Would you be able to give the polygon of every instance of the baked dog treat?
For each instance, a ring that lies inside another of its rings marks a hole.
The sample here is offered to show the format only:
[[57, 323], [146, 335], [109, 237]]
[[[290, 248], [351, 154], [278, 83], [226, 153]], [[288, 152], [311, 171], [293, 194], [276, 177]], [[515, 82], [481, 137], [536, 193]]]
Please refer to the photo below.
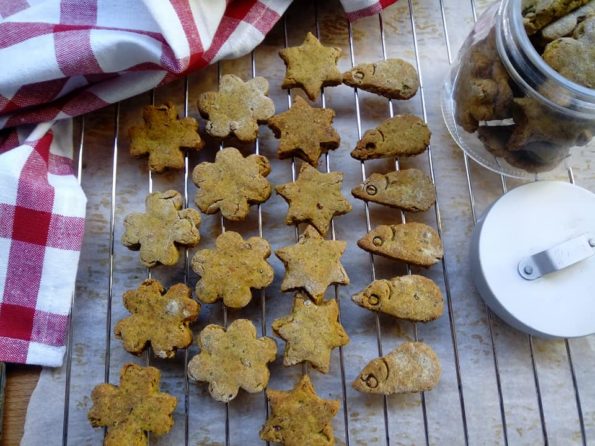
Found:
[[345, 241], [325, 240], [313, 226], [307, 226], [297, 243], [275, 251], [276, 256], [284, 263], [286, 271], [281, 287], [282, 291], [288, 291], [302, 289], [319, 305], [323, 300], [325, 291], [330, 284], [349, 284], [349, 279], [340, 261], [342, 255], [347, 245]]
[[187, 348], [192, 343], [192, 332], [189, 327], [190, 323], [197, 319], [200, 309], [200, 304], [191, 298], [191, 289], [183, 284], [172, 285], [166, 293], [160, 282], [154, 279], [147, 279], [135, 290], [131, 290], [124, 293], [123, 299], [125, 308], [133, 314], [121, 320], [115, 325], [114, 332], [117, 338], [122, 339], [124, 348], [130, 353], [139, 354], [143, 352], [147, 344], [151, 345], [155, 356], [163, 358], [174, 358], [176, 348]]
[[422, 223], [413, 222], [404, 224], [390, 225], [380, 225], [373, 229], [357, 242], [359, 247], [369, 252], [416, 265], [428, 267], [440, 261], [443, 256], [443, 250], [442, 243], [438, 234], [432, 227]]
[[592, 122], [571, 119], [553, 111], [547, 109], [530, 97], [514, 98], [513, 114], [516, 125], [506, 145], [509, 151], [524, 149], [529, 144], [534, 143], [557, 147], [561, 150], [575, 146], [586, 145], [592, 139], [595, 126]]
[[286, 341], [284, 360], [284, 366], [291, 366], [307, 360], [316, 369], [323, 373], [328, 373], [330, 366], [330, 357], [332, 349], [346, 345], [350, 339], [338, 319], [339, 312], [336, 300], [330, 300], [322, 302], [318, 305], [314, 304], [306, 295], [298, 292], [295, 297], [291, 314], [273, 321], [272, 326], [274, 333]]
[[357, 198], [412, 212], [419, 212], [428, 210], [436, 201], [436, 191], [431, 179], [421, 171], [417, 169], [405, 169], [403, 170], [393, 171], [386, 174], [373, 173], [367, 178], [365, 182], [352, 189], [352, 195]]
[[364, 160], [382, 158], [410, 156], [417, 155], [424, 152], [429, 146], [431, 133], [428, 127], [419, 117], [412, 115], [405, 114], [395, 116], [386, 120], [374, 129], [371, 129], [365, 132], [361, 140], [357, 143], [356, 147], [351, 153], [352, 157], [359, 160]]
[[107, 427], [107, 433], [104, 442], [104, 446], [119, 446], [126, 445], [143, 446], [149, 444], [146, 432], [156, 435], [163, 435], [170, 431], [174, 423], [172, 415], [177, 404], [176, 398], [159, 390], [160, 374], [159, 370], [153, 367], [142, 367], [135, 364], [125, 364], [120, 371], [120, 386], [109, 384], [99, 384], [92, 391], [91, 398], [93, 405], [88, 414], [88, 419], [93, 427]]
[[270, 164], [267, 158], [261, 155], [253, 154], [245, 158], [236, 148], [228, 147], [217, 152], [215, 162], [202, 162], [195, 167], [192, 174], [192, 180], [198, 188], [195, 198], [195, 203], [201, 211], [207, 214], [213, 214], [219, 211], [226, 219], [234, 221], [244, 220], [248, 214], [250, 205], [264, 202], [271, 196], [271, 186], [265, 177], [271, 172]]
[[280, 139], [278, 153], [279, 158], [283, 159], [295, 156], [307, 162], [316, 167], [322, 153], [338, 148], [340, 143], [340, 137], [332, 125], [335, 112], [329, 108], [315, 108], [310, 106], [307, 101], [297, 96], [289, 110], [274, 116], [268, 120], [268, 125], [273, 131], [275, 137]]
[[267, 119], [274, 115], [275, 110], [273, 101], [267, 96], [269, 87], [267, 79], [260, 77], [256, 77], [246, 82], [231, 73], [221, 77], [218, 92], [205, 92], [200, 95], [198, 101], [198, 108], [201, 116], [208, 120], [205, 129], [208, 134], [217, 138], [224, 138], [234, 134], [241, 142], [254, 142], [258, 135], [258, 124], [265, 124]]
[[387, 280], [383, 279], [374, 281], [363, 290], [352, 297], [353, 302], [360, 306], [369, 310], [386, 314], [402, 319], [414, 322], [427, 322], [437, 319], [443, 314], [444, 300], [440, 289], [432, 280], [420, 275], [407, 275]]
[[563, 37], [553, 41], [547, 45], [543, 54], [543, 59], [555, 70], [568, 79], [591, 89], [595, 88], [595, 12], [577, 26], [571, 37]]
[[175, 105], [169, 102], [164, 105], [156, 106], [151, 105], [144, 107], [143, 112], [144, 125], [140, 126], [134, 126], [129, 129], [130, 145], [130, 152], [132, 156], [139, 157], [149, 154], [149, 169], [154, 172], [161, 172], [168, 168], [175, 169], [183, 169], [185, 165], [183, 148], [200, 150], [205, 145], [197, 132], [198, 124], [194, 118], [190, 117], [179, 119]]
[[282, 84], [282, 88], [293, 88], [298, 87], [303, 89], [311, 100], [317, 99], [320, 93], [321, 88], [327, 86], [335, 86], [340, 84], [342, 80], [342, 75], [336, 66], [341, 53], [341, 48], [323, 46], [319, 41], [312, 33], [308, 32], [304, 41], [300, 46], [282, 49], [279, 54], [286, 66], [286, 73]]
[[509, 77], [505, 67], [501, 63], [496, 45], [495, 33], [493, 29], [485, 38], [473, 44], [467, 51], [461, 60], [460, 69], [454, 89], [454, 98], [456, 103], [455, 112], [455, 121], [470, 133], [476, 132], [480, 121], [500, 120], [510, 118], [512, 114], [511, 109], [513, 97], [513, 93], [509, 83]]
[[572, 35], [578, 24], [590, 16], [595, 15], [595, 2], [591, 1], [590, 2], [555, 21], [556, 22], [551, 23], [542, 29], [540, 33], [541, 38], [546, 42], [550, 42], [560, 38]]
[[530, 36], [534, 34], [552, 22], [581, 6], [589, 2], [591, 0], [523, 0], [522, 5], [522, 10], [523, 20], [526, 32]]
[[428, 391], [432, 389], [438, 384], [441, 373], [440, 361], [434, 352], [427, 344], [420, 342], [405, 342], [385, 356], [375, 359], [368, 363], [353, 383], [353, 388], [363, 393], [382, 394], [386, 395], [402, 393], [410, 393]]
[[286, 218], [286, 224], [308, 223], [312, 225], [323, 235], [327, 233], [334, 216], [346, 214], [352, 210], [351, 205], [341, 193], [341, 187], [343, 180], [343, 172], [322, 173], [305, 163], [301, 166], [297, 181], [277, 186], [276, 191], [289, 203], [289, 209]]
[[172, 190], [164, 192], [155, 192], [148, 195], [145, 201], [146, 213], [133, 213], [126, 216], [124, 220], [124, 233], [122, 237], [122, 243], [131, 250], [140, 250], [140, 262], [147, 267], [152, 267], [158, 264], [171, 266], [177, 263], [179, 256], [178, 246], [192, 247], [197, 245], [200, 239], [199, 228], [200, 222], [200, 212], [190, 208], [182, 209], [184, 201], [182, 196], [179, 192]]
[[201, 331], [198, 342], [201, 351], [188, 364], [188, 376], [197, 381], [204, 381], [209, 383], [209, 393], [216, 400], [222, 402], [228, 402], [235, 398], [240, 387], [250, 393], [256, 393], [262, 391], [268, 384], [270, 373], [266, 364], [275, 361], [277, 350], [276, 342], [268, 337], [256, 338], [256, 330], [251, 321], [244, 319], [236, 319], [226, 330], [221, 326], [210, 324]]
[[266, 393], [271, 407], [270, 415], [260, 432], [260, 438], [263, 440], [282, 444], [286, 446], [334, 446], [335, 442], [332, 421], [339, 409], [339, 400], [323, 400], [317, 395], [308, 375], [304, 375], [291, 391], [282, 391], [267, 389]]
[[213, 303], [221, 299], [226, 306], [233, 308], [241, 308], [247, 305], [252, 298], [251, 288], [260, 289], [264, 288], [272, 283], [274, 276], [273, 269], [266, 260], [271, 255], [271, 248], [267, 241], [259, 237], [254, 237], [244, 240], [240, 234], [232, 231], [226, 231], [217, 237], [214, 249], [199, 250], [192, 259], [192, 269], [201, 276], [196, 286], [197, 297], [204, 303]]
[[359, 64], [343, 74], [343, 83], [349, 86], [367, 91], [392, 99], [409, 99], [415, 95], [419, 86], [419, 80], [415, 68], [407, 62], [401, 59], [394, 58], [372, 63]]

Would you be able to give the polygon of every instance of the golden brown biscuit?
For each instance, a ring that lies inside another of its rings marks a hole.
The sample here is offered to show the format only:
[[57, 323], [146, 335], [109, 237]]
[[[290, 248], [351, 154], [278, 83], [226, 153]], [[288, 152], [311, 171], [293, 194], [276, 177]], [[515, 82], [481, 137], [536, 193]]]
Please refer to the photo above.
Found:
[[578, 25], [574, 31], [572, 37], [563, 37], [552, 42], [547, 45], [543, 54], [543, 59], [555, 70], [568, 79], [579, 84], [591, 89], [595, 88], [595, 13]]
[[330, 284], [349, 284], [349, 279], [340, 261], [341, 256], [346, 248], [346, 241], [325, 240], [315, 228], [308, 225], [303, 234], [299, 237], [299, 241], [294, 245], [288, 246], [275, 251], [276, 256], [284, 263], [286, 269], [285, 276], [281, 285], [282, 291], [287, 291], [301, 289], [305, 290], [316, 303], [321, 303], [324, 298], [324, 293]]
[[124, 233], [122, 237], [122, 243], [131, 250], [140, 250], [140, 260], [143, 265], [150, 267], [160, 264], [172, 266], [177, 263], [179, 256], [178, 245], [190, 247], [198, 244], [200, 237], [198, 228], [200, 223], [200, 215], [198, 211], [188, 208], [182, 209], [184, 201], [182, 196], [179, 192], [172, 190], [164, 192], [155, 192], [148, 195], [145, 201], [146, 213], [133, 213], [126, 216], [124, 220]]
[[282, 88], [291, 88], [298, 87], [303, 89], [311, 100], [315, 100], [319, 95], [322, 87], [339, 85], [342, 80], [342, 75], [336, 66], [341, 53], [341, 48], [323, 46], [315, 36], [309, 32], [301, 46], [282, 49], [279, 53], [286, 66], [286, 73], [283, 81]]
[[590, 16], [595, 15], [595, 2], [592, 1], [566, 15], [554, 22], [548, 25], [541, 30], [541, 36], [546, 42], [550, 42], [562, 37], [570, 36], [580, 22]]
[[271, 248], [267, 241], [259, 237], [254, 237], [244, 240], [240, 234], [232, 231], [225, 231], [216, 240], [215, 249], [206, 249], [198, 251], [192, 259], [192, 268], [200, 277], [196, 287], [196, 295], [203, 303], [213, 303], [221, 299], [226, 306], [233, 308], [241, 308], [247, 305], [252, 297], [251, 288], [260, 289], [264, 288], [272, 283], [274, 276], [274, 271], [266, 260], [271, 255]]
[[366, 131], [361, 140], [357, 143], [356, 147], [351, 153], [352, 157], [359, 160], [364, 160], [381, 158], [411, 156], [423, 153], [429, 146], [431, 133], [426, 124], [418, 116], [403, 114], [405, 115], [397, 115], [384, 121], [377, 128]]
[[195, 167], [192, 174], [192, 180], [198, 189], [195, 199], [196, 204], [201, 211], [210, 215], [219, 211], [226, 219], [234, 221], [244, 220], [248, 214], [250, 205], [264, 202], [271, 196], [271, 186], [265, 177], [270, 173], [270, 163], [264, 156], [253, 154], [245, 158], [238, 150], [232, 147], [228, 147], [218, 151], [214, 163], [208, 162], [202, 162]]
[[352, 189], [352, 195], [357, 198], [378, 203], [412, 212], [426, 211], [436, 202], [436, 194], [435, 187], [431, 179], [421, 171], [417, 169], [405, 169], [403, 170], [395, 171], [384, 174], [374, 173], [369, 176], [364, 183]]
[[353, 388], [361, 392], [388, 395], [398, 393], [410, 393], [428, 391], [432, 389], [438, 384], [441, 373], [440, 361], [434, 352], [427, 344], [420, 342], [405, 342], [385, 356], [372, 360], [362, 371], [353, 383]]
[[178, 169], [183, 169], [185, 165], [183, 148], [200, 150], [204, 144], [197, 132], [198, 124], [194, 118], [190, 117], [179, 119], [175, 105], [169, 103], [159, 106], [146, 106], [143, 110], [144, 125], [132, 127], [129, 130], [131, 156], [139, 157], [149, 154], [149, 167], [151, 171], [161, 172], [167, 168]]
[[314, 303], [305, 295], [298, 292], [295, 297], [291, 314], [273, 321], [272, 326], [274, 333], [286, 341], [284, 360], [284, 366], [291, 366], [307, 360], [316, 369], [324, 373], [328, 373], [330, 366], [330, 357], [332, 349], [346, 345], [350, 339], [338, 319], [339, 311], [336, 300], [330, 300], [322, 302], [318, 305]]
[[430, 266], [440, 261], [443, 256], [443, 250], [442, 243], [438, 234], [433, 228], [425, 224], [412, 222], [403, 224], [393, 225], [380, 225], [373, 229], [356, 243], [359, 247], [369, 252], [393, 259], [421, 266]]
[[275, 112], [273, 101], [267, 97], [269, 85], [267, 80], [262, 77], [256, 77], [246, 82], [234, 75], [228, 74], [221, 77], [218, 92], [207, 92], [200, 95], [198, 101], [198, 108], [201, 115], [208, 120], [205, 129], [208, 134], [214, 137], [223, 138], [234, 135], [242, 142], [254, 142], [258, 135], [258, 124], [264, 124]]
[[323, 235], [327, 233], [333, 216], [343, 215], [351, 211], [351, 205], [340, 192], [343, 179], [343, 172], [322, 173], [304, 162], [301, 167], [297, 181], [277, 186], [276, 191], [290, 204], [285, 224], [310, 223]]
[[107, 427], [107, 434], [104, 441], [105, 446], [120, 446], [124, 445], [143, 446], [148, 445], [147, 432], [157, 435], [163, 435], [171, 430], [174, 423], [172, 415], [177, 403], [176, 397], [159, 391], [160, 373], [158, 369], [151, 367], [143, 367], [133, 364], [125, 364], [120, 371], [120, 386], [109, 384], [99, 384], [93, 390], [91, 396], [93, 405], [88, 414], [88, 419], [93, 427]]
[[575, 9], [587, 3], [592, 0], [530, 0], [523, 2], [522, 9], [523, 20], [526, 31], [528, 35], [534, 34], [550, 23], [563, 16]]
[[129, 353], [138, 354], [143, 352], [148, 343], [152, 346], [154, 355], [163, 358], [169, 358], [174, 357], [176, 348], [187, 348], [192, 342], [192, 333], [189, 327], [190, 323], [197, 319], [200, 309], [200, 304], [191, 298], [191, 290], [184, 284], [175, 284], [166, 292], [160, 282], [154, 279], [147, 279], [137, 289], [125, 292], [123, 298], [125, 308], [133, 314], [119, 321], [114, 328], [115, 335], [123, 340], [124, 347]]
[[415, 95], [419, 86], [419, 82], [416, 70], [412, 65], [401, 59], [393, 58], [372, 63], [359, 64], [347, 72], [343, 73], [343, 83], [349, 86], [371, 92], [392, 99], [409, 99]]
[[383, 279], [374, 281], [363, 290], [352, 297], [353, 302], [364, 308], [414, 322], [427, 322], [437, 319], [442, 315], [444, 307], [444, 300], [440, 288], [431, 280], [421, 275], [407, 275], [387, 280]]
[[278, 151], [278, 156], [282, 159], [295, 156], [307, 162], [316, 167], [322, 153], [338, 148], [340, 143], [340, 137], [331, 124], [336, 113], [331, 108], [315, 108], [310, 106], [307, 101], [298, 96], [294, 101], [290, 109], [273, 117], [268, 120], [268, 126], [273, 130], [275, 137], [280, 139]]
[[256, 393], [265, 389], [269, 380], [270, 373], [267, 364], [276, 360], [277, 346], [273, 339], [266, 337], [256, 338], [256, 330], [251, 321], [244, 319], [237, 319], [226, 330], [221, 326], [210, 324], [201, 331], [198, 342], [201, 351], [188, 363], [188, 374], [190, 378], [199, 381], [205, 381], [209, 383], [209, 392], [216, 401], [228, 402], [235, 398], [240, 387], [250, 393]]
[[265, 441], [269, 441], [282, 444], [286, 446], [335, 446], [334, 432], [332, 426], [332, 420], [339, 410], [339, 401], [322, 399], [317, 395], [308, 375], [303, 375], [301, 379], [291, 391], [281, 391], [268, 389], [266, 393], [271, 407], [271, 413], [265, 424], [260, 431], [260, 438]]

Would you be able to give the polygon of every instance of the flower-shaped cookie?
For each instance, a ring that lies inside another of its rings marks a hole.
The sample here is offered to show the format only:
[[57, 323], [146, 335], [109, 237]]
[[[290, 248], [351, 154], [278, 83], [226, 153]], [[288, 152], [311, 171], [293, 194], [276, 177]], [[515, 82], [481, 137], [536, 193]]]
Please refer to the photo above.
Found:
[[311, 100], [315, 100], [319, 95], [322, 87], [339, 85], [342, 81], [342, 74], [337, 67], [337, 62], [341, 53], [341, 48], [323, 46], [319, 41], [312, 33], [308, 33], [302, 45], [283, 49], [279, 53], [287, 68], [282, 88], [290, 88], [299, 87], [303, 89]]
[[297, 289], [304, 289], [316, 303], [320, 303], [324, 298], [324, 293], [330, 284], [349, 284], [349, 279], [340, 261], [341, 256], [346, 248], [346, 241], [325, 240], [314, 227], [308, 226], [299, 239], [298, 243], [275, 251], [276, 256], [285, 264], [286, 272], [281, 286], [282, 292]]
[[198, 344], [201, 350], [188, 364], [188, 371], [189, 377], [195, 380], [208, 382], [210, 395], [218, 401], [228, 402], [236, 397], [240, 387], [250, 393], [256, 393], [261, 391], [267, 386], [270, 374], [267, 364], [274, 361], [276, 357], [277, 347], [273, 339], [266, 337], [256, 338], [256, 330], [251, 321], [244, 319], [237, 319], [226, 330], [220, 326], [212, 324], [205, 327], [199, 335]]
[[198, 251], [192, 259], [192, 269], [201, 276], [196, 287], [196, 295], [203, 303], [213, 303], [222, 298], [224, 305], [233, 308], [241, 308], [247, 305], [252, 297], [251, 288], [261, 289], [271, 284], [274, 277], [273, 268], [265, 261], [271, 255], [271, 248], [267, 241], [259, 237], [254, 237], [244, 240], [240, 234], [232, 231], [225, 231], [216, 240], [215, 249], [206, 249]]
[[339, 409], [339, 401], [321, 399], [317, 394], [308, 376], [304, 375], [292, 391], [281, 391], [269, 389], [266, 393], [271, 407], [271, 413], [260, 433], [260, 438], [265, 441], [280, 443], [286, 446], [333, 446], [335, 442], [332, 421]]
[[228, 220], [237, 221], [245, 219], [248, 214], [250, 204], [261, 203], [267, 200], [271, 194], [271, 186], [265, 177], [270, 173], [270, 163], [264, 156], [253, 154], [245, 158], [238, 150], [232, 147], [228, 147], [218, 151], [214, 163], [204, 162], [196, 166], [192, 175], [193, 182], [199, 188], [195, 198], [196, 204], [201, 211], [208, 214], [213, 214], [220, 210], [222, 215]]
[[138, 289], [125, 292], [123, 298], [125, 307], [133, 314], [119, 321], [116, 325], [114, 331], [117, 337], [123, 340], [124, 347], [129, 353], [140, 354], [149, 342], [156, 357], [170, 358], [175, 355], [175, 349], [188, 347], [192, 341], [192, 333], [189, 327], [190, 323], [197, 319], [200, 309], [200, 304], [191, 298], [191, 290], [184, 284], [175, 284], [166, 292], [160, 282], [154, 279], [148, 279], [141, 284]]
[[191, 247], [197, 245], [200, 239], [198, 228], [200, 221], [200, 213], [192, 208], [183, 209], [183, 198], [179, 192], [172, 190], [164, 192], [155, 192], [148, 195], [145, 202], [146, 212], [129, 214], [124, 221], [125, 230], [121, 240], [123, 244], [132, 250], [140, 250], [140, 262], [147, 267], [152, 267], [158, 264], [169, 265], [175, 265], [179, 257], [178, 245]]
[[159, 106], [146, 106], [143, 111], [144, 125], [130, 128], [129, 135], [131, 140], [130, 147], [131, 155], [138, 157], [149, 154], [149, 167], [151, 171], [160, 172], [167, 168], [178, 169], [184, 169], [184, 153], [180, 148], [202, 149], [204, 143], [197, 132], [198, 124], [194, 118], [190, 117], [179, 119], [175, 105], [169, 103]]
[[241, 142], [252, 142], [256, 140], [258, 133], [258, 124], [263, 123], [275, 113], [273, 101], [266, 96], [268, 92], [268, 81], [262, 77], [257, 77], [245, 82], [235, 75], [229, 74], [221, 77], [219, 88], [219, 92], [207, 92], [200, 95], [198, 101], [198, 108], [202, 116], [207, 119], [206, 131], [209, 135], [223, 139], [233, 133]]
[[321, 154], [339, 147], [340, 141], [340, 136], [332, 126], [332, 122], [335, 115], [334, 110], [327, 108], [315, 108], [310, 106], [307, 101], [298, 96], [289, 110], [276, 115], [268, 120], [268, 125], [273, 131], [276, 137], [280, 139], [278, 155], [281, 159], [296, 156], [316, 167]]
[[322, 173], [305, 163], [301, 167], [297, 181], [277, 186], [276, 190], [289, 204], [289, 208], [285, 223], [290, 224], [306, 222], [311, 224], [322, 234], [327, 234], [332, 218], [337, 215], [342, 215], [351, 211], [351, 205], [340, 192], [343, 179], [343, 173], [339, 172]]
[[298, 293], [295, 298], [293, 306], [292, 314], [273, 321], [272, 328], [275, 333], [286, 341], [284, 365], [289, 366], [305, 361], [310, 362], [314, 368], [324, 373], [328, 373], [330, 365], [330, 357], [332, 349], [346, 345], [350, 341], [348, 336], [338, 319], [339, 311], [336, 300], [325, 301], [318, 305], [314, 304], [308, 297]]
[[174, 423], [172, 415], [177, 403], [176, 397], [159, 391], [160, 373], [158, 369], [151, 367], [142, 367], [135, 364], [127, 364], [122, 367], [120, 374], [120, 386], [109, 384], [100, 384], [93, 389], [91, 397], [93, 405], [88, 414], [88, 419], [93, 427], [107, 427], [107, 434], [103, 445], [110, 446], [133, 445], [148, 445], [147, 432], [157, 435], [162, 435], [169, 432]]

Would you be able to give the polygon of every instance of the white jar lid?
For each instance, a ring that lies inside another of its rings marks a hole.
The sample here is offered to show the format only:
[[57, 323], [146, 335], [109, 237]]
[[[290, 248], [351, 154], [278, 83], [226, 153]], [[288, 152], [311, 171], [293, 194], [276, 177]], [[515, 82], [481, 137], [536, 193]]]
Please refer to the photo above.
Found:
[[539, 181], [518, 187], [504, 195], [490, 207], [474, 229], [471, 247], [471, 269], [474, 282], [486, 304], [502, 319], [519, 330], [542, 337], [578, 337], [595, 333], [595, 241], [595, 195], [589, 191], [569, 183], [553, 181]]

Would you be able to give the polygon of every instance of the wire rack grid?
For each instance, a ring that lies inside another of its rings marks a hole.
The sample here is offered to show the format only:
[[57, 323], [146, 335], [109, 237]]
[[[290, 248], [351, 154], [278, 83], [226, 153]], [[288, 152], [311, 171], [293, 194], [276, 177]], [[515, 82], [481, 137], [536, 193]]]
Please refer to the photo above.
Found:
[[[234, 73], [245, 79], [259, 75], [269, 78], [277, 112], [286, 110], [296, 92], [279, 90], [284, 68], [276, 52], [281, 48], [300, 44], [308, 30], [316, 34], [323, 44], [342, 47], [341, 69], [389, 57], [401, 57], [416, 65], [421, 83], [418, 93], [411, 101], [390, 101], [343, 86], [324, 90], [317, 105], [337, 110], [336, 126], [342, 137], [341, 148], [325, 155], [321, 169], [345, 171], [344, 194], [367, 177], [369, 172], [384, 172], [405, 167], [423, 168], [433, 179], [439, 193], [435, 208], [422, 215], [412, 215], [353, 200], [353, 213], [333, 221], [330, 238], [348, 240], [349, 246], [343, 259], [352, 282], [349, 287], [332, 287], [326, 294], [340, 304], [342, 322], [349, 332], [351, 343], [333, 353], [330, 374], [322, 375], [305, 367], [284, 368], [279, 360], [271, 366], [271, 388], [290, 389], [302, 373], [309, 373], [320, 395], [341, 400], [341, 410], [334, 422], [337, 444], [586, 444], [595, 438], [595, 390], [588, 377], [595, 360], [592, 338], [547, 343], [519, 333], [506, 326], [482, 304], [471, 285], [466, 260], [470, 230], [484, 208], [502, 193], [520, 183], [484, 171], [460, 153], [448, 136], [439, 111], [440, 86], [449, 64], [480, 11], [488, 5], [470, 0], [403, 0], [376, 16], [348, 24], [337, 2], [296, 1], [259, 48], [237, 61], [223, 61], [193, 76], [83, 118], [79, 126], [78, 175], [89, 199], [87, 232], [70, 326], [66, 364], [54, 377], [63, 391], [64, 409], [61, 424], [62, 444], [96, 444], [104, 433], [90, 429], [85, 420], [90, 390], [97, 382], [116, 382], [120, 365], [131, 360], [162, 369], [163, 389], [179, 397], [174, 429], [168, 436], [150, 439], [152, 444], [262, 444], [257, 433], [269, 413], [264, 396], [243, 394], [225, 406], [210, 399], [204, 386], [188, 383], [187, 362], [198, 351], [195, 346], [180, 352], [173, 361], [128, 355], [112, 336], [113, 321], [123, 313], [120, 298], [124, 290], [134, 288], [149, 274], [168, 286], [179, 281], [193, 286], [197, 277], [189, 271], [190, 252], [186, 251], [176, 268], [143, 270], [135, 255], [118, 244], [124, 215], [142, 209], [144, 196], [151, 190], [182, 189], [186, 206], [191, 206], [195, 189], [189, 178], [192, 168], [201, 161], [212, 160], [220, 144], [210, 140], [201, 153], [187, 155], [184, 173], [147, 176], [144, 163], [127, 156], [125, 130], [139, 118], [143, 105], [171, 101], [181, 106], [184, 116], [196, 115], [195, 100], [200, 92], [216, 89], [221, 74]], [[349, 384], [368, 360], [394, 349], [401, 341], [422, 339], [436, 350], [444, 367], [440, 387], [426, 394], [382, 397], [357, 394]], [[422, 325], [399, 322], [366, 312], [350, 302], [349, 296], [374, 279], [413, 273], [428, 275], [440, 285], [446, 298], [446, 314], [438, 321]], [[400, 265], [362, 252], [355, 247], [355, 240], [377, 224], [420, 220], [435, 226], [445, 242], [445, 260], [427, 271]], [[434, 134], [429, 152], [413, 160], [353, 161], [348, 153], [365, 131], [389, 116], [407, 111], [424, 117]], [[284, 226], [283, 201], [276, 197], [253, 209], [246, 223], [225, 222], [217, 216], [203, 216], [201, 248], [211, 246], [217, 235], [226, 229], [265, 237], [275, 249], [293, 243], [301, 228]], [[238, 318], [250, 318], [265, 336], [273, 319], [289, 312], [292, 299], [278, 290], [283, 269], [279, 261], [271, 258], [277, 278], [269, 288], [255, 293], [252, 304], [238, 312], [221, 305], [204, 305], [194, 333], [209, 323], [226, 324]], [[273, 169], [269, 179], [276, 185], [296, 179], [297, 160], [275, 160], [276, 140], [262, 128], [256, 144], [240, 148], [245, 153], [262, 153], [271, 159]], [[584, 166], [568, 173], [570, 181], [584, 177], [587, 188], [595, 187], [594, 175]]]

